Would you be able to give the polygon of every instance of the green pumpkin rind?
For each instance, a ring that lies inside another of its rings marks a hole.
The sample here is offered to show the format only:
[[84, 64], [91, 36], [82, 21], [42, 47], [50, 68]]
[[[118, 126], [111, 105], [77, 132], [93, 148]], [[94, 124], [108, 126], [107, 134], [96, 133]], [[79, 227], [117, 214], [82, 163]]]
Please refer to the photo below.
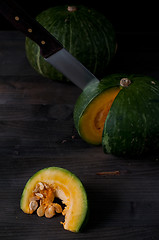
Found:
[[[114, 101], [107, 117], [104, 128], [103, 133], [102, 144], [105, 152], [114, 154], [119, 156], [122, 155], [140, 155], [147, 152], [155, 150], [159, 148], [159, 125], [158, 121], [159, 111], [159, 82], [151, 77], [131, 75], [126, 77], [131, 80], [131, 84], [127, 87], [122, 89]], [[120, 76], [119, 79], [120, 82]]]
[[[36, 19], [40, 23], [53, 35], [57, 38], [70, 53], [74, 56], [95, 75], [99, 77], [104, 77], [106, 67], [114, 55], [116, 48], [116, 43], [115, 32], [113, 28], [111, 23], [105, 18], [105, 16], [93, 9], [89, 9], [83, 6], [77, 6], [77, 10], [73, 12], [70, 12], [67, 10], [67, 6], [57, 6], [44, 11], [38, 15]], [[32, 67], [37, 71], [44, 76], [54, 80], [66, 81], [66, 78], [59, 72], [55, 69], [40, 56], [40, 49], [38, 45], [28, 38], [26, 38], [26, 55]]]

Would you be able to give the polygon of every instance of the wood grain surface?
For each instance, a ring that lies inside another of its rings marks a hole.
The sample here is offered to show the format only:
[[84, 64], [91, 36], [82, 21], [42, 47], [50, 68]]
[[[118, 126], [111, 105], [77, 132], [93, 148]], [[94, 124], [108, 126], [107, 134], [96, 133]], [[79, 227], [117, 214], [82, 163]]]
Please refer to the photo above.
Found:
[[[73, 111], [75, 102], [81, 91], [81, 90], [72, 84], [61, 83], [52, 81], [41, 76], [32, 69], [27, 60], [25, 55], [24, 40], [24, 36], [17, 32], [0, 32], [0, 197], [1, 201], [0, 220], [0, 239], [33, 240], [43, 240], [84, 239], [133, 240], [155, 240], [159, 239], [159, 155], [154, 155], [153, 153], [149, 156], [133, 159], [125, 159], [103, 154], [102, 147], [94, 147], [84, 142], [78, 135], [74, 127], [73, 118]], [[77, 234], [65, 231], [60, 223], [63, 219], [62, 215], [51, 219], [39, 218], [36, 214], [30, 215], [24, 214], [20, 209], [19, 205], [22, 192], [26, 182], [34, 173], [43, 168], [51, 166], [56, 166], [65, 168], [71, 171], [79, 177], [84, 185], [88, 194], [90, 209], [90, 215], [88, 223], [83, 232]], [[159, 51], [155, 51], [144, 45], [135, 52], [134, 49], [129, 49], [127, 44], [125, 51], [122, 43], [116, 56], [110, 65], [108, 73], [114, 72], [139, 71], [158, 77], [158, 68], [157, 57], [159, 57]]]

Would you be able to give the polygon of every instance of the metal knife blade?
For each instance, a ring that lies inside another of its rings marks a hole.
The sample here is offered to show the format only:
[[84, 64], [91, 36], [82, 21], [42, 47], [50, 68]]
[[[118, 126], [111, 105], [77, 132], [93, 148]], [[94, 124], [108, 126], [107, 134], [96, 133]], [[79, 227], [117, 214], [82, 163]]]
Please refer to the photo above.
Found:
[[80, 88], [83, 89], [91, 82], [99, 82], [99, 80], [87, 69], [74, 57], [64, 48], [63, 48], [47, 58], [44, 59], [51, 64], [64, 75], [76, 85]]
[[39, 45], [41, 54], [48, 63], [49, 63], [64, 75], [71, 81], [80, 88], [84, 89], [89, 83], [98, 82], [100, 81], [87, 69], [74, 57], [67, 51], [57, 39], [53, 36], [40, 24], [34, 19], [25, 12], [17, 3], [12, 0], [0, 0], [0, 10], [1, 14], [9, 20], [16, 28], [22, 32], [28, 37]]

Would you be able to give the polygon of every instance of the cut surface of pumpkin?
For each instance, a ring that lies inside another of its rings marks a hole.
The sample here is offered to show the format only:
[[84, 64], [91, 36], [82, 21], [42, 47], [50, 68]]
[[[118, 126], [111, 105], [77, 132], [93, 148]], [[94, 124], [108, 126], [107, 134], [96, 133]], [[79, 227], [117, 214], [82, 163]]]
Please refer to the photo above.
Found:
[[[52, 218], [56, 213], [62, 213], [65, 217], [65, 221], [61, 224], [63, 224], [64, 229], [74, 232], [78, 232], [81, 228], [86, 219], [88, 208], [87, 200], [87, 196], [83, 185], [79, 179], [73, 174], [69, 171], [65, 169], [56, 167], [49, 167], [39, 171], [30, 178], [25, 187], [21, 199], [20, 206], [24, 213], [31, 214], [35, 211], [39, 217], [44, 216], [48, 218]], [[54, 198], [59, 198], [64, 206], [64, 210], [60, 204], [54, 202]]]
[[121, 89], [120, 87], [115, 87], [108, 89], [102, 93], [92, 100], [92, 102], [88, 105], [80, 119], [79, 126], [80, 134], [85, 141], [96, 145], [101, 144], [102, 140], [102, 136], [104, 125], [106, 119], [113, 102], [115, 98]]

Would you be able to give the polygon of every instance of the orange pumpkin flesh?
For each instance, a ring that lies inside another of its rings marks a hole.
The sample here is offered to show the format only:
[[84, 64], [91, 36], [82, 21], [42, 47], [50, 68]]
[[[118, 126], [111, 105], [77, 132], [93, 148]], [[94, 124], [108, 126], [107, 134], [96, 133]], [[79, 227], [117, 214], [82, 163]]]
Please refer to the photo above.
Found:
[[105, 91], [99, 95], [94, 99], [91, 102], [85, 110], [83, 114], [80, 119], [79, 126], [80, 134], [83, 139], [89, 143], [93, 144], [98, 145], [102, 143], [102, 136], [104, 125], [106, 119], [113, 102], [115, 98], [121, 89], [120, 87], [114, 87]]

